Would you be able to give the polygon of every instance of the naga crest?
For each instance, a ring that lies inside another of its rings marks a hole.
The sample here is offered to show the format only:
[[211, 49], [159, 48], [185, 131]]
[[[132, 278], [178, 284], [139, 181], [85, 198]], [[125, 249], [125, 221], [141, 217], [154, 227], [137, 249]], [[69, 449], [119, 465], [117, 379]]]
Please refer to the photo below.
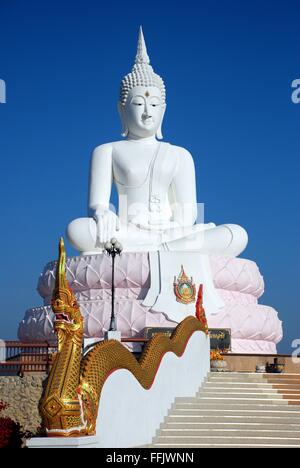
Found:
[[52, 309], [56, 317], [55, 324], [55, 330], [61, 329], [68, 330], [71, 332], [75, 332], [83, 329], [83, 320], [78, 303], [73, 292], [68, 283], [66, 272], [66, 255], [63, 237], [61, 239], [59, 245], [59, 257], [56, 272], [56, 280], [51, 303]]

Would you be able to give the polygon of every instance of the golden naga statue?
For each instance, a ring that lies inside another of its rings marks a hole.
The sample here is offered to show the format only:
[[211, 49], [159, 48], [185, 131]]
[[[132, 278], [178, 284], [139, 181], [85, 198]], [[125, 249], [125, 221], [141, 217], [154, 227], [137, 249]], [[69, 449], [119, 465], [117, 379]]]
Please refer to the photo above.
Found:
[[183, 355], [186, 346], [193, 333], [197, 331], [205, 331], [205, 325], [193, 317], [187, 317], [176, 329], [170, 339], [162, 334], [154, 336], [147, 345], [139, 361], [119, 342], [114, 340], [104, 341], [97, 344], [84, 356], [83, 351], [83, 335], [84, 327], [83, 318], [73, 292], [68, 283], [66, 273], [66, 255], [63, 238], [59, 246], [59, 260], [57, 265], [56, 282], [52, 300], [52, 308], [56, 318], [54, 328], [58, 338], [58, 352], [55, 358], [48, 380], [47, 386], [40, 404], [40, 410], [48, 436], [59, 437], [94, 435], [96, 430], [96, 424], [101, 393], [104, 383], [110, 374], [119, 369], [125, 369], [131, 372], [142, 386], [146, 389], [150, 389], [153, 383], [162, 358], [168, 352], [173, 352], [179, 357]]

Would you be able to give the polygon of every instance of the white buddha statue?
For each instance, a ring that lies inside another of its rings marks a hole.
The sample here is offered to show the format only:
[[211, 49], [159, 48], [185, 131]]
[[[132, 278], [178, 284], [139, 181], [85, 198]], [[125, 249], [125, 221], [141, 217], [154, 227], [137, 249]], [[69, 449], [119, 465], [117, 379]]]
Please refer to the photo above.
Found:
[[[123, 127], [123, 140], [101, 145], [94, 150], [91, 163], [89, 198], [90, 217], [75, 220], [68, 225], [67, 234], [70, 243], [84, 255], [101, 253], [106, 242], [115, 237], [122, 243], [125, 252], [136, 251], [195, 251], [205, 254], [219, 254], [225, 256], [238, 256], [246, 247], [248, 240], [247, 232], [239, 225], [229, 224], [218, 226], [214, 224], [196, 224], [197, 216], [196, 182], [194, 163], [191, 154], [184, 148], [160, 141], [162, 137], [162, 124], [166, 107], [166, 94], [163, 80], [154, 72], [149, 60], [142, 30], [140, 29], [137, 55], [132, 72], [125, 76], [121, 84], [119, 111]], [[117, 215], [110, 205], [111, 190], [113, 182], [116, 186], [119, 199], [119, 209]]]

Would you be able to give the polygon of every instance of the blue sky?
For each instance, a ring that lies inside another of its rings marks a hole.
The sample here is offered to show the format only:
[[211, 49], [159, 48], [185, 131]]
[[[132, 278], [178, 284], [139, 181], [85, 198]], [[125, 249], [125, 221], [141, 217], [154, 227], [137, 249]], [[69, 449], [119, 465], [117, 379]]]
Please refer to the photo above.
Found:
[[35, 290], [38, 276], [47, 261], [57, 257], [57, 241], [69, 221], [86, 214], [89, 159], [93, 146], [120, 138], [120, 126], [116, 107], [120, 78], [130, 70], [135, 56], [138, 27], [142, 23], [153, 67], [166, 81], [168, 106], [163, 130], [166, 140], [189, 149], [194, 156], [197, 172], [199, 202], [205, 202], [206, 221], [239, 223], [248, 229], [250, 241], [244, 256], [257, 262], [265, 278], [266, 292], [261, 302], [277, 308], [284, 323], [285, 338], [278, 350], [291, 353], [291, 339], [300, 338], [299, 295], [299, 255], [300, 225], [299, 218], [299, 138], [300, 106], [291, 102], [291, 82], [300, 76], [299, 50], [300, 36], [300, 5], [298, 1], [229, 1], [141, 2], [111, 2], [107, 5], [95, 0], [68, 2], [64, 0], [41, 1], [0, 0], [0, 78], [7, 82], [7, 103], [0, 106], [0, 151], [1, 165], [0, 182], [1, 308], [0, 337], [15, 338], [18, 324], [26, 309], [41, 302]]

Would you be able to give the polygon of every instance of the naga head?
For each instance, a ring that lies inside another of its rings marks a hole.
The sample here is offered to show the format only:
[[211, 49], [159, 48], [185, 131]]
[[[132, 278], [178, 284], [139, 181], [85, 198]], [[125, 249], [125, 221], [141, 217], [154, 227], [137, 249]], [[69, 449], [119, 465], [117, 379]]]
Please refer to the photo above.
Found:
[[63, 237], [61, 239], [59, 245], [59, 257], [56, 272], [56, 280], [51, 303], [52, 309], [55, 315], [55, 319], [54, 328], [57, 333], [60, 330], [71, 333], [79, 332], [83, 332], [83, 320], [78, 303], [72, 290], [68, 283], [66, 272], [66, 255]]

